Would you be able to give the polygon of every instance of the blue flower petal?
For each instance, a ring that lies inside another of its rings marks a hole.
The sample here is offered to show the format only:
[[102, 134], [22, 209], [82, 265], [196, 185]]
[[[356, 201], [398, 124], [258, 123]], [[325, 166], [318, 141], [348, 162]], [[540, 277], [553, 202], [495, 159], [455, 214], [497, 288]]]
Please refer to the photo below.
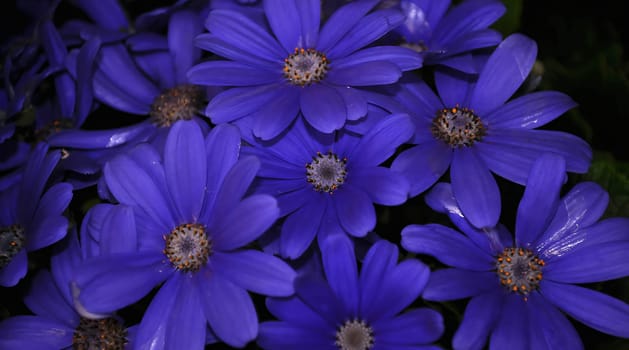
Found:
[[361, 18], [356, 25], [351, 28], [336, 45], [325, 51], [325, 52], [333, 64], [335, 58], [343, 57], [375, 41], [404, 21], [404, 15], [397, 10], [389, 9], [376, 11]]
[[368, 315], [373, 305], [372, 301], [380, 297], [382, 293], [383, 281], [396, 265], [398, 258], [398, 250], [396, 246], [384, 239], [373, 244], [368, 251], [362, 263], [361, 272], [359, 278], [359, 286], [362, 296], [360, 303], [360, 310], [363, 315]]
[[81, 303], [90, 313], [109, 313], [131, 304], [148, 294], [154, 287], [169, 277], [175, 270], [166, 265], [164, 254], [160, 252], [147, 252], [135, 253], [124, 253], [91, 259], [80, 267], [76, 274], [76, 280], [79, 291], [79, 299]]
[[188, 278], [180, 274], [175, 274], [164, 283], [151, 301], [145, 312], [141, 322], [136, 332], [134, 340], [135, 344], [144, 344], [148, 346], [147, 349], [154, 350], [161, 350], [166, 349], [166, 334], [169, 328], [168, 321], [164, 316], [170, 314], [177, 299], [177, 296], [182, 285], [181, 281], [181, 277]]
[[220, 273], [227, 279], [239, 286], [255, 293], [271, 296], [291, 296], [294, 292], [293, 284], [296, 274], [292, 268], [283, 261], [276, 257], [262, 252], [251, 250], [244, 251], [232, 252], [226, 253], [216, 252], [210, 257], [212, 268], [216, 268], [216, 273]]
[[402, 237], [401, 244], [407, 250], [413, 252], [431, 255], [446, 264], [455, 267], [477, 271], [488, 271], [492, 269], [495, 261], [494, 257], [490, 255], [476, 246], [466, 237], [462, 234], [450, 228], [437, 224], [429, 224], [425, 225], [410, 225], [405, 227], [401, 233]]
[[500, 308], [503, 303], [503, 294], [499, 292], [483, 294], [473, 298], [469, 302], [466, 308], [461, 322], [453, 338], [452, 343], [454, 348], [464, 350], [483, 349], [488, 337], [500, 315]]
[[371, 302], [370, 310], [364, 316], [372, 319], [388, 320], [408, 307], [418, 298], [428, 281], [430, 272], [429, 268], [418, 260], [412, 259], [408, 259], [403, 261], [392, 269], [382, 282], [381, 293], [377, 298], [367, 302]]
[[375, 343], [379, 348], [395, 349], [397, 345], [415, 348], [416, 345], [431, 343], [439, 339], [443, 333], [445, 327], [442, 315], [434, 310], [427, 308], [419, 308], [404, 313], [391, 319], [379, 320], [373, 323], [374, 334], [378, 334]]
[[[341, 128], [344, 125], [347, 118], [347, 110], [343, 97], [332, 87], [321, 84], [315, 84], [304, 88], [300, 95], [300, 106], [304, 117], [309, 124], [319, 131], [326, 133], [330, 133]], [[321, 101], [327, 101], [324, 103]]]
[[337, 193], [333, 193], [333, 200], [339, 222], [348, 234], [358, 237], [366, 235], [368, 231], [374, 229], [376, 222], [376, 216], [375, 209], [368, 195], [358, 188], [347, 183], [344, 183]]
[[334, 350], [338, 349], [334, 343], [334, 329], [330, 325], [330, 329], [326, 332], [301, 326], [286, 322], [272, 321], [267, 321], [260, 324], [260, 332], [256, 341], [263, 349], [284, 350], [300, 349], [305, 350]]
[[62, 215], [72, 199], [72, 185], [65, 183], [59, 183], [54, 185], [44, 194], [34, 215], [32, 221], [24, 223], [28, 228], [28, 239], [25, 243], [26, 249], [30, 251], [36, 250], [50, 245], [58, 241], [66, 235], [68, 226], [68, 219]]
[[[270, 62], [275, 63], [281, 71], [282, 63], [279, 58], [273, 59], [261, 58], [252, 54], [250, 48], [243, 48], [240, 43], [234, 44], [220, 36], [210, 33], [204, 33], [194, 37], [194, 42], [196, 46], [204, 50], [212, 52], [218, 56], [234, 61], [242, 62], [261, 69], [268, 69], [270, 66], [264, 65]], [[197, 77], [190, 73], [187, 77], [195, 79], [205, 79], [202, 77]]]
[[443, 142], [426, 142], [405, 150], [396, 157], [392, 164], [391, 169], [401, 173], [407, 178], [410, 184], [409, 194], [413, 197], [423, 192], [434, 184], [441, 176], [445, 174], [450, 165], [453, 153], [451, 148]]
[[579, 350], [584, 348], [580, 338], [574, 327], [564, 314], [547, 301], [544, 297], [537, 293], [529, 294], [528, 302], [530, 305], [530, 328], [532, 333], [530, 337], [531, 341], [531, 348], [538, 349], [542, 349], [546, 348], [550, 350], [560, 348]]
[[320, 228], [320, 224], [322, 220], [324, 212], [327, 206], [327, 201], [323, 196], [329, 195], [325, 193], [316, 193], [306, 198], [311, 198], [302, 206], [288, 216], [284, 222], [282, 228], [280, 242], [280, 251], [282, 256], [287, 258], [294, 259], [302, 255], [305, 250], [309, 247]]
[[347, 155], [352, 164], [359, 164], [359, 166], [376, 166], [384, 162], [393, 155], [398, 147], [408, 140], [412, 135], [413, 125], [407, 114], [392, 114], [377, 124], [364, 135], [353, 148], [353, 150]]
[[194, 84], [216, 86], [253, 86], [267, 84], [279, 83], [283, 79], [279, 69], [275, 72], [271, 70], [254, 67], [246, 63], [216, 60], [214, 61], [207, 61], [196, 65], [188, 70], [188, 82]]
[[[577, 184], [561, 199], [553, 220], [544, 234], [539, 240], [537, 248], [538, 251], [543, 251], [558, 241], [563, 240], [571, 235], [580, 234], [582, 229], [590, 230], [592, 225], [603, 215], [609, 202], [609, 194], [599, 185], [593, 182], [582, 182]], [[604, 238], [612, 237], [610, 233], [597, 236]], [[593, 236], [586, 241], [597, 238]]]
[[340, 235], [327, 238], [321, 247], [323, 265], [329, 286], [342, 304], [342, 312], [346, 314], [355, 315], [358, 310], [359, 297], [358, 290], [358, 269], [354, 252], [353, 244], [347, 236]]
[[[326, 330], [331, 327], [327, 323], [318, 313], [313, 310], [300, 299], [296, 296], [288, 298], [266, 298], [266, 307], [277, 319], [306, 328]], [[261, 324], [260, 334], [263, 333]]]
[[[73, 307], [65, 300], [55, 283], [50, 272], [43, 270], [36, 274], [32, 281], [32, 287], [28, 291], [24, 297], [24, 302], [32, 312], [39, 316], [60, 322], [71, 329], [79, 323], [79, 317]], [[68, 291], [71, 285], [67, 285]]]
[[199, 292], [201, 301], [201, 306], [209, 323], [211, 328], [219, 339], [234, 347], [243, 347], [249, 342], [256, 338], [258, 331], [258, 322], [255, 308], [249, 294], [243, 289], [237, 286], [231, 282], [207, 270], [198, 273], [197, 284], [196, 288]]
[[187, 82], [186, 73], [190, 67], [200, 59], [201, 55], [200, 50], [194, 46], [194, 37], [202, 32], [203, 28], [200, 22], [198, 14], [188, 11], [178, 11], [173, 13], [169, 20], [168, 37], [169, 50], [174, 60], [174, 65], [176, 81], [179, 85]]
[[492, 227], [497, 224], [501, 209], [501, 199], [499, 189], [494, 178], [474, 148], [459, 148], [454, 151], [450, 172], [453, 193], [464, 215], [471, 224], [479, 228]]
[[569, 283], [588, 283], [604, 281], [629, 276], [629, 265], [627, 262], [627, 252], [629, 249], [629, 235], [625, 235], [625, 241], [619, 241], [596, 244], [591, 244], [585, 243], [559, 258], [555, 259], [543, 269], [544, 277], [556, 282]]
[[347, 120], [351, 121], [358, 120], [362, 118], [367, 114], [368, 110], [368, 106], [367, 101], [362, 91], [351, 87], [345, 86], [335, 87], [335, 89], [339, 95], [343, 98], [345, 106], [347, 110]]
[[254, 135], [264, 140], [269, 140], [276, 137], [282, 132], [287, 129], [297, 116], [300, 108], [300, 94], [303, 96], [304, 92], [287, 85], [275, 86], [276, 93], [267, 103], [249, 115], [255, 119], [253, 130]]
[[512, 34], [503, 41], [495, 50], [489, 58], [480, 74], [476, 85], [470, 99], [470, 104], [469, 108], [473, 109], [478, 115], [485, 115], [504, 103], [513, 94], [526, 78], [531, 70], [537, 54], [537, 48], [536, 44], [532, 39], [520, 34]]
[[561, 258], [565, 255], [582, 247], [586, 249], [592, 245], [602, 244], [612, 242], [622, 242], [627, 240], [627, 232], [629, 232], [629, 218], [618, 217], [616, 218], [610, 218], [589, 226], [577, 229], [572, 229], [565, 231], [548, 232], [546, 237], [538, 243], [536, 249], [540, 257], [544, 259], [547, 263]]
[[326, 22], [320, 32], [319, 42], [316, 48], [321, 51], [327, 52], [343, 38], [370, 10], [378, 4], [379, 0], [367, 0], [365, 1], [351, 2], [337, 9]]
[[[270, 0], [263, 3], [265, 14], [271, 28], [276, 37], [282, 45], [285, 51], [289, 53], [296, 48], [309, 48], [305, 44], [305, 37], [302, 33], [301, 16], [307, 14], [300, 11], [303, 7], [297, 5], [298, 1]], [[300, 2], [311, 4], [316, 2], [309, 0], [304, 1]], [[316, 11], [313, 15], [318, 14], [320, 6], [316, 6]], [[317, 24], [319, 20], [318, 15], [316, 20]], [[312, 8], [314, 6], [307, 6]]]
[[576, 102], [566, 95], [556, 91], [540, 91], [527, 94], [508, 102], [503, 106], [491, 113], [483, 117], [483, 121], [492, 128], [503, 129], [517, 128], [533, 129], [542, 126], [555, 119], [572, 108], [576, 107]]
[[216, 224], [208, 227], [209, 233], [211, 238], [214, 242], [214, 247], [218, 250], [227, 251], [241, 247], [251, 242], [256, 239], [266, 231], [275, 221], [278, 218], [279, 212], [275, 198], [267, 195], [252, 195], [243, 200], [227, 213], [215, 213], [222, 216], [216, 219]]
[[517, 210], [515, 236], [517, 246], [524, 247], [535, 245], [536, 241], [544, 231], [552, 220], [559, 203], [560, 190], [566, 179], [565, 167], [565, 163], [564, 159], [557, 155], [551, 154], [544, 154], [532, 165], [524, 193]]
[[229, 44], [252, 56], [257, 57], [265, 61], [278, 62], [278, 73], [281, 73], [281, 64], [286, 57], [287, 53], [272, 36], [268, 34], [267, 30], [263, 28], [246, 16], [236, 11], [228, 10], [219, 9], [211, 11], [205, 23], [207, 28], [211, 33], [224, 40]]
[[177, 293], [174, 297], [174, 301], [170, 310], [166, 309], [162, 317], [167, 320], [164, 349], [200, 349], [204, 347], [206, 338], [205, 333], [207, 327], [207, 323], [203, 313], [203, 309], [199, 307], [201, 303], [197, 285], [194, 282], [192, 276], [181, 276]]
[[[445, 45], [454, 41], [455, 39], [468, 33], [484, 29], [488, 27], [504, 14], [506, 10], [505, 6], [499, 1], [473, 0], [468, 0], [461, 3], [450, 10], [441, 20], [433, 33], [431, 42]], [[453, 45], [447, 47], [457, 47]]]
[[148, 169], [143, 167], [126, 155], [120, 155], [107, 163], [104, 168], [105, 177], [109, 189], [120, 203], [138, 207], [154, 220], [154, 222], [160, 225], [162, 232], [168, 232], [178, 224], [174, 217], [169, 204], [170, 199], [161, 185], [165, 183], [163, 171], [161, 164], [157, 164]]
[[214, 124], [219, 124], [233, 121], [243, 117], [255, 111], [265, 105], [274, 98], [279, 98], [277, 86], [273, 85], [263, 85], [254, 87], [232, 88], [218, 94], [212, 99], [205, 110], [205, 114], [208, 115]]
[[493, 349], [503, 349], [526, 350], [531, 349], [529, 345], [530, 329], [530, 306], [523, 300], [522, 296], [515, 294], [510, 294], [503, 299], [504, 301], [500, 314], [500, 318], [497, 320], [495, 328], [492, 333], [490, 339], [490, 347]]
[[[129, 53], [124, 46], [120, 45], [102, 46], [100, 51], [102, 56], [100, 62], [99, 69], [94, 72], [94, 95], [100, 100], [112, 107], [127, 112], [139, 114], [147, 114], [155, 97], [161, 93], [155, 85], [138, 69]], [[140, 109], [141, 105], [145, 108]]]
[[207, 190], [205, 193], [205, 202], [199, 218], [199, 222], [210, 222], [209, 217], [220, 188], [227, 174], [232, 168], [237, 161], [239, 157], [241, 145], [240, 135], [236, 127], [229, 125], [221, 125], [214, 128], [207, 136], [205, 140], [205, 152], [207, 156], [207, 174], [206, 178], [207, 184]]
[[[475, 75], [464, 74], [456, 70], [443, 68], [438, 67], [435, 71], [435, 84], [440, 97], [443, 102], [443, 107], [448, 108], [452, 108], [458, 105], [462, 107], [468, 107], [470, 94], [475, 85], [477, 78]], [[434, 117], [437, 112], [436, 108], [432, 113], [431, 117]], [[481, 120], [484, 121], [484, 119], [481, 115]]]
[[[336, 325], [345, 321], [347, 307], [343, 303], [331, 288], [329, 284], [318, 272], [314, 273], [311, 271], [307, 273], [302, 273], [297, 276], [295, 283], [296, 294], [307, 306], [326, 320], [328, 324]], [[322, 246], [323, 242], [319, 245]]]
[[330, 70], [325, 77], [325, 81], [336, 85], [345, 86], [365, 86], [391, 84], [397, 82], [402, 75], [400, 68], [395, 63], [384, 61], [367, 61], [342, 67], [334, 70], [335, 66], [331, 66]]
[[180, 121], [171, 126], [164, 148], [164, 170], [169, 192], [173, 200], [173, 205], [177, 210], [179, 219], [192, 224], [198, 218], [202, 205], [207, 184], [206, 180], [207, 169], [204, 139], [199, 126], [194, 121]]
[[390, 169], [382, 167], [359, 169], [352, 177], [353, 184], [361, 188], [364, 192], [368, 194], [372, 202], [384, 205], [399, 205], [405, 202], [408, 197], [409, 186], [408, 182], [403, 175], [392, 171]]
[[5, 319], [0, 325], [0, 348], [5, 349], [64, 349], [72, 346], [74, 329], [58, 321], [42, 317], [34, 316], [16, 316]]
[[339, 69], [344, 67], [366, 62], [381, 61], [391, 62], [397, 65], [403, 71], [411, 70], [420, 68], [422, 65], [422, 56], [410, 49], [398, 46], [376, 46], [359, 50], [346, 57], [340, 58], [334, 61], [334, 68]]
[[[444, 49], [446, 55], [459, 55], [449, 57], [458, 57], [465, 56], [469, 58], [473, 58], [468, 53], [473, 50], [481, 48], [485, 48], [498, 45], [502, 39], [502, 34], [496, 30], [490, 29], [483, 29], [468, 33], [449, 43], [445, 51]], [[472, 74], [477, 73], [474, 65], [465, 65], [466, 69], [460, 71]], [[443, 59], [439, 58], [439, 64], [445, 65], [456, 69], [457, 67], [450, 64], [444, 64]], [[448, 61], [446, 57], [444, 61]], [[449, 61], [451, 64], [454, 61]]]
[[587, 172], [589, 168], [592, 156], [592, 151], [590, 145], [582, 139], [572, 134], [564, 132], [551, 130], [504, 129], [499, 129], [485, 136], [479, 145], [486, 142], [494, 144], [497, 147], [503, 148], [507, 151], [522, 159], [526, 159], [535, 158], [533, 151], [537, 151], [539, 156], [545, 152], [558, 154], [565, 158], [566, 162], [566, 170], [570, 172], [581, 173]]
[[[228, 215], [241, 201], [248, 190], [260, 167], [260, 163], [258, 159], [252, 156], [247, 156], [241, 158], [230, 167], [223, 170], [224, 174], [224, 179], [220, 182], [216, 183], [217, 187], [208, 190], [217, 191], [215, 201], [212, 206], [206, 205], [202, 214], [203, 222], [210, 226], [217, 222], [225, 225], [224, 217]], [[208, 164], [208, 167], [219, 167], [224, 165], [218, 163], [213, 164]]]
[[444, 301], [462, 299], [476, 296], [499, 288], [499, 284], [498, 275], [492, 271], [473, 271], [465, 269], [455, 268], [439, 269], [432, 272], [427, 286], [422, 295], [423, 299], [435, 301]]
[[14, 256], [9, 264], [0, 269], [0, 286], [6, 287], [10, 287], [14, 286], [26, 275], [27, 271], [28, 264], [27, 253], [25, 249], [22, 249]]
[[580, 322], [590, 327], [602, 332], [619, 337], [629, 338], [629, 304], [617, 299], [602, 293], [578, 286], [558, 283], [547, 280], [543, 280], [541, 284], [541, 292], [550, 302], [569, 315]]

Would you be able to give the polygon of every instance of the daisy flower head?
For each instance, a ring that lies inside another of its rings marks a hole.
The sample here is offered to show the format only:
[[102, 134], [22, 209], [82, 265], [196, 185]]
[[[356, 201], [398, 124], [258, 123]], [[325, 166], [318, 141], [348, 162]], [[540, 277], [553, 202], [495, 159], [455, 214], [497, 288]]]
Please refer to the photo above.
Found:
[[352, 2], [336, 10], [320, 29], [320, 0], [270, 0], [262, 2], [266, 21], [260, 23], [235, 10], [219, 9], [211, 11], [205, 23], [209, 32], [198, 36], [196, 42], [199, 47], [224, 58], [200, 63], [188, 70], [188, 77], [193, 84], [230, 87], [210, 100], [205, 112], [216, 125], [244, 118], [253, 118], [253, 134], [265, 140], [272, 139], [288, 128], [295, 119], [302, 116], [310, 126], [323, 133], [330, 133], [343, 127], [347, 121], [358, 120], [366, 115], [368, 99], [361, 92], [360, 88], [395, 83], [404, 71], [412, 70], [421, 67], [421, 57], [410, 49], [394, 46], [368, 46], [401, 23], [404, 17], [399, 11], [391, 9], [371, 11], [379, 2], [375, 0], [361, 0]]
[[127, 329], [120, 318], [116, 314], [96, 315], [88, 313], [76, 302], [72, 284], [74, 271], [91, 255], [79, 243], [76, 230], [71, 230], [67, 237], [56, 246], [52, 257], [50, 270], [40, 270], [33, 279], [24, 297], [24, 303], [33, 314], [10, 317], [0, 322], [0, 349], [131, 349], [134, 328]]
[[299, 120], [277, 140], [267, 142], [256, 139], [251, 139], [251, 147], [243, 147], [243, 153], [256, 155], [261, 160], [261, 169], [255, 183], [255, 193], [267, 193], [277, 198], [281, 217], [285, 217], [279, 236], [279, 252], [281, 256], [293, 259], [301, 257], [316, 236], [321, 241], [328, 236], [338, 234], [363, 237], [376, 226], [376, 214], [374, 203], [384, 205], [399, 205], [407, 200], [408, 184], [404, 177], [381, 165], [393, 155], [397, 148], [411, 136], [413, 127], [409, 117], [404, 114], [395, 114], [382, 119], [363, 135], [359, 135], [345, 131], [328, 134], [321, 133]]
[[409, 259], [398, 262], [398, 248], [384, 239], [374, 243], [366, 254], [359, 272], [353, 245], [347, 236], [332, 236], [322, 244], [322, 259], [324, 276], [308, 270], [300, 274], [295, 283], [296, 294], [288, 298], [266, 298], [267, 309], [279, 320], [262, 322], [257, 343], [264, 349], [274, 350], [305, 349], [336, 350], [367, 350], [440, 349], [430, 344], [440, 338], [444, 329], [443, 319], [437, 311], [427, 308], [408, 308], [422, 292], [430, 273], [428, 267], [416, 259]]
[[463, 212], [475, 227], [493, 227], [498, 221], [501, 206], [499, 188], [492, 173], [523, 186], [526, 182], [531, 164], [545, 151], [565, 156], [568, 172], [584, 173], [589, 169], [592, 153], [590, 146], [582, 139], [567, 132], [535, 129], [549, 123], [577, 104], [567, 95], [554, 91], [542, 91], [526, 94], [509, 100], [528, 75], [535, 60], [537, 49], [534, 41], [520, 34], [513, 34], [505, 39], [488, 58], [476, 79], [451, 70], [435, 70], [435, 81], [438, 97], [424, 81], [404, 82], [396, 94], [396, 99], [406, 107], [416, 126], [412, 147], [402, 152], [392, 164], [392, 169], [405, 174], [411, 184], [410, 195], [415, 196], [429, 188], [449, 169], [453, 191]]
[[48, 152], [48, 144], [38, 142], [23, 167], [19, 170], [20, 178], [8, 188], [0, 192], [0, 261], [0, 286], [14, 286], [26, 275], [28, 266], [27, 253], [49, 246], [60, 240], [66, 235], [68, 227], [68, 220], [63, 214], [72, 199], [73, 194], [71, 185], [64, 182], [55, 183], [49, 186], [49, 179], [61, 157], [61, 152], [57, 151]]
[[471, 52], [478, 49], [494, 46], [500, 43], [502, 35], [489, 27], [505, 13], [506, 7], [498, 0], [465, 0], [452, 7], [450, 0], [399, 0], [392, 3], [405, 14], [405, 21], [392, 32], [403, 39], [402, 45], [413, 49], [421, 53], [424, 61], [424, 65], [442, 65], [468, 73], [477, 73], [474, 64]]
[[452, 187], [444, 183], [438, 184], [426, 197], [426, 201], [433, 209], [447, 214], [462, 232], [437, 224], [407, 226], [402, 232], [402, 246], [409, 251], [433, 256], [450, 267], [434, 271], [423, 294], [426, 300], [443, 301], [470, 298], [461, 323], [453, 338], [454, 349], [482, 349], [487, 341], [492, 349], [584, 349], [578, 334], [565, 315], [599, 331], [619, 337], [629, 338], [629, 305], [625, 302], [579, 285], [610, 280], [629, 275], [629, 264], [626, 259], [626, 252], [629, 247], [629, 218], [611, 218], [599, 220], [607, 207], [608, 195], [600, 186], [591, 182], [579, 183], [561, 198], [560, 191], [566, 177], [566, 161], [556, 154], [544, 154], [534, 164], [517, 211], [514, 237], [501, 225], [492, 228], [478, 229], [471, 225], [455, 200]]
[[162, 154], [151, 144], [142, 144], [130, 152], [118, 156], [107, 163], [104, 170], [105, 179], [111, 192], [120, 204], [129, 208], [113, 215], [95, 236], [106, 237], [105, 243], [115, 240], [117, 245], [137, 248], [97, 257], [86, 262], [77, 274], [76, 282], [79, 289], [79, 302], [91, 313], [106, 313], [134, 303], [160, 285], [138, 327], [137, 340], [139, 344], [150, 344], [156, 349], [198, 349], [204, 346], [208, 327], [222, 341], [234, 347], [242, 347], [257, 336], [258, 322], [255, 307], [247, 290], [269, 296], [286, 296], [293, 293], [294, 270], [278, 258], [247, 247], [275, 222], [279, 211], [275, 199], [268, 195], [245, 195], [259, 167], [259, 161], [253, 157], [240, 157], [240, 136], [236, 127], [226, 125], [215, 128], [204, 137], [200, 127], [194, 121], [180, 121], [171, 126]]

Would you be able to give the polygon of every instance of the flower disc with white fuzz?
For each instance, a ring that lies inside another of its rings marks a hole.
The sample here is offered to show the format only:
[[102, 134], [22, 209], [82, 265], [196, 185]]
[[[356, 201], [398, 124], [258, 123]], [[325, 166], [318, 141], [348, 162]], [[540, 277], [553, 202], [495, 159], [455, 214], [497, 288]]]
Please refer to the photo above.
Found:
[[208, 238], [204, 226], [200, 224], [182, 224], [173, 229], [170, 234], [164, 236], [165, 244], [165, 248], [163, 252], [168, 258], [174, 267], [184, 272], [195, 272], [205, 265], [211, 253], [212, 244]]

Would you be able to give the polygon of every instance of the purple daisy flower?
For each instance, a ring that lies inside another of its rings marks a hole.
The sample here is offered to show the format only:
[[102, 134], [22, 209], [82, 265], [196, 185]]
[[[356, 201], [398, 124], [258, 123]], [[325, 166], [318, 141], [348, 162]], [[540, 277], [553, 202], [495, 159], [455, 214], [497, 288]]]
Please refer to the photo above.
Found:
[[245, 118], [253, 119], [253, 134], [265, 140], [273, 139], [288, 127], [300, 115], [314, 128], [326, 134], [341, 129], [347, 121], [360, 119], [366, 115], [368, 100], [357, 87], [364, 87], [395, 83], [404, 71], [421, 67], [421, 58], [413, 50], [395, 46], [378, 46], [363, 48], [388, 32], [403, 21], [403, 15], [398, 11], [390, 9], [370, 12], [377, 4], [378, 0], [360, 0], [339, 8], [320, 29], [320, 0], [285, 1], [281, 0], [263, 1], [266, 23], [259, 23], [237, 11], [225, 9], [211, 11], [205, 24], [210, 33], [199, 35], [196, 42], [199, 47], [230, 60], [214, 60], [201, 63], [190, 69], [188, 76], [192, 83], [211, 86], [226, 86], [230, 88], [214, 97], [206, 108], [206, 113], [216, 125]]
[[91, 315], [83, 313], [81, 306], [75, 303], [71, 285], [74, 271], [87, 257], [80, 247], [74, 230], [56, 249], [51, 259], [51, 272], [42, 269], [34, 278], [29, 289], [24, 298], [25, 304], [35, 315], [14, 316], [2, 321], [0, 325], [0, 349], [124, 349], [131, 348], [133, 329], [129, 330], [124, 327], [120, 319], [114, 315], [104, 315], [98, 318], [90, 318]]
[[414, 49], [422, 54], [425, 65], [442, 65], [469, 73], [476, 73], [474, 62], [470, 52], [477, 49], [498, 45], [502, 38], [500, 33], [488, 27], [501, 17], [506, 10], [504, 4], [496, 0], [466, 0], [451, 8], [450, 0], [400, 0], [395, 2], [395, 7], [400, 8], [406, 16], [404, 23], [393, 30], [395, 33], [402, 37], [404, 41], [401, 45]]
[[608, 194], [593, 182], [580, 183], [560, 199], [560, 190], [566, 176], [564, 159], [556, 155], [546, 153], [533, 165], [524, 194], [517, 211], [514, 240], [509, 232], [501, 226], [481, 230], [473, 228], [453, 197], [453, 188], [446, 184], [439, 184], [426, 198], [428, 204], [437, 211], [447, 213], [463, 234], [444, 226], [436, 224], [407, 226], [402, 232], [402, 246], [409, 251], [431, 255], [452, 267], [433, 272], [423, 295], [426, 300], [445, 301], [471, 297], [460, 325], [453, 339], [454, 349], [483, 349], [488, 337], [491, 349], [582, 349], [583, 345], [577, 333], [563, 313], [596, 330], [619, 337], [629, 338], [629, 305], [608, 295], [576, 285], [604, 281], [629, 276], [629, 268], [625, 253], [629, 250], [629, 218], [613, 218], [597, 221], [603, 214], [608, 202]]
[[575, 102], [564, 94], [553, 91], [533, 92], [506, 102], [526, 78], [534, 63], [537, 49], [535, 42], [523, 35], [513, 34], [504, 40], [490, 56], [476, 80], [450, 71], [438, 70], [434, 74], [439, 97], [423, 82], [402, 83], [396, 98], [407, 108], [416, 125], [415, 137], [411, 142], [416, 145], [401, 153], [392, 164], [392, 168], [405, 174], [411, 184], [410, 195], [415, 196], [433, 185], [449, 168], [453, 191], [465, 216], [475, 227], [492, 227], [497, 223], [500, 212], [500, 193], [493, 173], [516, 183], [525, 184], [532, 163], [544, 152], [559, 154], [566, 158], [568, 172], [584, 173], [588, 170], [592, 154], [590, 146], [582, 139], [565, 132], [534, 129], [544, 125], [575, 106]]
[[[90, 73], [89, 87], [83, 88], [90, 91], [93, 87], [93, 95], [96, 100], [115, 109], [134, 115], [147, 116], [145, 120], [129, 126], [111, 129], [89, 130], [78, 129], [64, 130], [51, 136], [48, 141], [52, 146], [67, 149], [70, 155], [64, 162], [64, 167], [80, 174], [92, 175], [76, 178], [90, 185], [99, 180], [102, 167], [107, 160], [141, 142], [148, 141], [162, 146], [170, 125], [178, 120], [193, 120], [206, 129], [208, 128], [206, 120], [199, 117], [207, 93], [201, 88], [188, 83], [184, 73], [200, 58], [200, 50], [193, 46], [192, 40], [202, 29], [200, 18], [195, 13], [181, 10], [172, 14], [169, 20], [169, 27], [167, 37], [150, 32], [142, 32], [129, 37], [126, 42], [130, 49], [119, 43], [103, 45], [96, 56], [94, 71]], [[86, 59], [80, 52], [73, 52], [69, 57], [69, 65], [74, 67], [75, 77], [79, 78]]]
[[384, 240], [377, 241], [366, 254], [359, 274], [352, 242], [345, 236], [333, 236], [322, 244], [322, 260], [325, 277], [315, 273], [302, 273], [295, 282], [296, 295], [289, 298], [267, 298], [266, 305], [270, 312], [280, 320], [264, 322], [260, 325], [260, 332], [257, 342], [263, 349], [280, 350], [307, 349], [327, 350], [350, 349], [391, 350], [416, 349], [434, 350], [440, 348], [429, 344], [440, 338], [444, 329], [443, 319], [437, 311], [427, 308], [415, 308], [402, 312], [419, 297], [429, 277], [429, 268], [416, 259], [408, 259], [398, 263], [398, 250], [396, 246]]
[[49, 178], [62, 155], [57, 151], [48, 152], [48, 146], [43, 143], [38, 143], [20, 172], [21, 178], [18, 183], [0, 192], [0, 258], [0, 286], [15, 286], [27, 273], [27, 252], [37, 250], [48, 246], [62, 239], [67, 234], [68, 220], [63, 214], [72, 197], [72, 186], [66, 183], [57, 183], [49, 187], [46, 186]]
[[380, 165], [393, 155], [397, 148], [411, 136], [413, 127], [407, 114], [390, 115], [376, 124], [362, 136], [343, 131], [331, 134], [321, 134], [299, 120], [278, 140], [272, 141], [248, 140], [252, 146], [243, 148], [243, 152], [258, 156], [262, 164], [256, 183], [256, 192], [271, 194], [277, 198], [281, 216], [286, 216], [281, 229], [279, 240], [279, 251], [282, 256], [294, 259], [302, 255], [316, 236], [321, 240], [330, 235], [339, 234], [362, 237], [375, 227], [376, 221], [375, 203], [385, 205], [399, 205], [407, 200], [408, 184], [404, 177]]
[[241, 347], [256, 337], [258, 328], [256, 311], [247, 290], [269, 296], [287, 296], [293, 293], [294, 271], [279, 258], [254, 250], [242, 248], [253, 241], [275, 222], [279, 211], [275, 199], [267, 195], [254, 195], [243, 198], [260, 166], [254, 157], [239, 158], [240, 138], [237, 128], [230, 126], [216, 127], [204, 138], [200, 127], [193, 121], [179, 121], [172, 126], [165, 143], [163, 157], [151, 144], [142, 144], [129, 153], [118, 156], [105, 165], [104, 174], [108, 187], [120, 204], [131, 208], [126, 215], [117, 215], [109, 225], [119, 234], [114, 239], [124, 246], [136, 246], [137, 250], [93, 258], [77, 273], [77, 284], [80, 290], [79, 300], [89, 312], [106, 313], [134, 303], [163, 282], [147, 309], [138, 329], [136, 340], [139, 344], [152, 344], [154, 349], [200, 349], [205, 343], [208, 324], [219, 339], [232, 346]]

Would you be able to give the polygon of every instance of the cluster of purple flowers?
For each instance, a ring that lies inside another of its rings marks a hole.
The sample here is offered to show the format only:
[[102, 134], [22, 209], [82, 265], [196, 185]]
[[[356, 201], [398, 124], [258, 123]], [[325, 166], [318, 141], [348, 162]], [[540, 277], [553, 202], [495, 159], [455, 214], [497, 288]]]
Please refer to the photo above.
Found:
[[[490, 27], [506, 12], [500, 0], [384, 0], [323, 1], [317, 0], [180, 0], [168, 6], [130, 11], [117, 0], [30, 0], [15, 5], [30, 19], [19, 35], [1, 39], [0, 110], [0, 288], [23, 290], [24, 314], [0, 315], [0, 349], [203, 349], [212, 345], [231, 348], [360, 350], [459, 349], [580, 349], [584, 346], [570, 319], [616, 337], [629, 338], [629, 303], [581, 285], [629, 276], [629, 217], [603, 218], [609, 195], [596, 183], [584, 182], [563, 190], [570, 174], [588, 172], [593, 154], [588, 142], [572, 134], [543, 127], [577, 105], [568, 95], [554, 91], [528, 91], [522, 88], [537, 58], [536, 42], [521, 34], [502, 35]], [[410, 222], [397, 236], [399, 245], [375, 231], [381, 215], [421, 195], [433, 213], [446, 214], [452, 223]], [[511, 199], [501, 194], [499, 181], [510, 182], [523, 189], [512, 230], [501, 224], [503, 203]], [[449, 330], [438, 303], [467, 298], [461, 321]], [[3, 309], [17, 301], [2, 298]]]

